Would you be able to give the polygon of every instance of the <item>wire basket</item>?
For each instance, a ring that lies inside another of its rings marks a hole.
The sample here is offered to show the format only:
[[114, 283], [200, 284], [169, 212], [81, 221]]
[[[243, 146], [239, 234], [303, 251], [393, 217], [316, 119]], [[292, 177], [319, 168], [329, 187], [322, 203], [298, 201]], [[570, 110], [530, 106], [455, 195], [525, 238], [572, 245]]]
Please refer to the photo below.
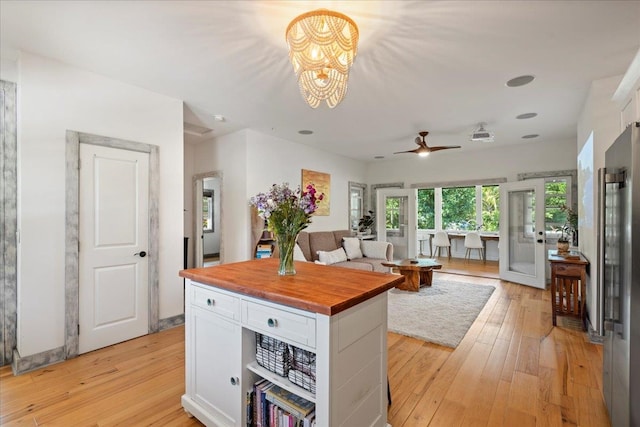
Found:
[[283, 342], [271, 337], [257, 333], [256, 334], [256, 360], [259, 365], [272, 372], [284, 377], [288, 376], [290, 366], [289, 359], [289, 347]]
[[316, 354], [312, 352], [289, 345], [289, 353], [290, 368], [288, 374], [289, 380], [295, 384], [315, 394], [316, 390]]

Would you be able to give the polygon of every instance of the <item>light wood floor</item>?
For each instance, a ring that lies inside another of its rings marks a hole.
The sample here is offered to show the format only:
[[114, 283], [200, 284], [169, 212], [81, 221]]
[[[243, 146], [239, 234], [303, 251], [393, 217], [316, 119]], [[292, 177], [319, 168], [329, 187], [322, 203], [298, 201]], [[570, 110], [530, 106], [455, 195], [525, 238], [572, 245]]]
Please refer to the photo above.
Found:
[[[389, 356], [388, 367], [393, 402], [389, 408], [389, 421], [393, 427], [426, 426], [609, 426], [602, 397], [602, 347], [588, 342], [585, 334], [570, 327], [551, 327], [549, 292], [475, 275], [497, 274], [497, 263], [492, 274], [484, 263], [455, 260], [444, 266], [443, 271], [458, 271], [466, 276], [435, 272], [435, 277], [496, 286], [496, 290], [458, 347], [454, 350], [392, 333], [388, 337]], [[184, 327], [172, 329], [85, 354], [77, 358], [16, 377], [12, 375], [9, 367], [0, 368], [0, 424], [4, 426], [22, 425], [77, 426], [136, 426], [140, 425], [199, 426], [199, 422], [186, 416], [180, 405], [180, 397], [184, 391]]]

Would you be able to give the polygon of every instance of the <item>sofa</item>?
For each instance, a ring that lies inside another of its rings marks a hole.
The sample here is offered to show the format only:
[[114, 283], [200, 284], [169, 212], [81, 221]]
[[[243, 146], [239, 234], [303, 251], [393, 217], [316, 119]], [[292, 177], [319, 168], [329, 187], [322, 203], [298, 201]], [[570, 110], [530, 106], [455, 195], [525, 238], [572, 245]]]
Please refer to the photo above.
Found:
[[306, 261], [322, 263], [335, 266], [378, 272], [389, 272], [389, 267], [382, 266], [382, 262], [393, 261], [393, 245], [387, 242], [368, 240], [363, 240], [353, 237], [350, 230], [338, 230], [336, 231], [300, 232], [297, 239], [298, 245]]

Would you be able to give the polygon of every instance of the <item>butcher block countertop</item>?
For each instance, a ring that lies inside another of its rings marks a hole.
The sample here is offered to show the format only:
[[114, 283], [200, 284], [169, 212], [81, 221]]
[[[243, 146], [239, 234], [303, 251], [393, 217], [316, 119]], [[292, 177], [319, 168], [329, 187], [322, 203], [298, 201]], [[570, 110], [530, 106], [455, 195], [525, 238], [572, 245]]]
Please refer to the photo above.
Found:
[[234, 263], [223, 264], [211, 267], [182, 270], [178, 275], [196, 282], [209, 285], [276, 303], [283, 304], [303, 310], [331, 316], [354, 306], [386, 291], [404, 282], [404, 276], [372, 272], [340, 267], [325, 266], [307, 262], [295, 262], [296, 276], [278, 276], [278, 258], [266, 258]]

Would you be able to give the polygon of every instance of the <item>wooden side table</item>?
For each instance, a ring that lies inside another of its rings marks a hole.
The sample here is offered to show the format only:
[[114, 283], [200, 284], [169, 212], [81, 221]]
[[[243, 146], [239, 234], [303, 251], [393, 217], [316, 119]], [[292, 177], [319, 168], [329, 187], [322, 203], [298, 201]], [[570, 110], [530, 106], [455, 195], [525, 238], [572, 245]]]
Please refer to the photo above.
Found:
[[551, 265], [551, 291], [552, 313], [553, 325], [556, 326], [556, 315], [577, 317], [581, 320], [583, 329], [585, 328], [586, 276], [586, 268], [589, 263], [580, 252], [570, 252], [566, 254], [560, 254], [555, 250], [549, 250], [548, 255], [548, 259]]

